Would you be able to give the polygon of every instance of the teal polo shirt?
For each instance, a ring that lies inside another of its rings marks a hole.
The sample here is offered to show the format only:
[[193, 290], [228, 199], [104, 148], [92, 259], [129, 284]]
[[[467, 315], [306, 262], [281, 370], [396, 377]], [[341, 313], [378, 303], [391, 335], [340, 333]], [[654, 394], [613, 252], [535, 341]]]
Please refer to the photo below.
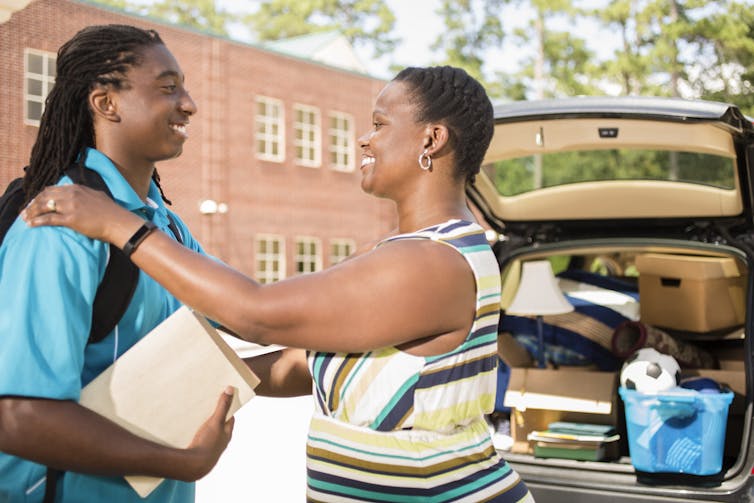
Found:
[[[29, 228], [19, 217], [10, 229], [0, 249], [0, 396], [9, 395], [78, 401], [82, 388], [157, 325], [180, 307], [180, 302], [142, 271], [133, 298], [118, 326], [102, 341], [87, 346], [94, 297], [105, 270], [109, 253], [108, 245], [62, 227]], [[141, 499], [122, 477], [102, 477], [66, 472], [58, 485], [57, 502], [71, 503], [84, 501], [181, 503], [194, 501], [194, 484], [165, 480], [145, 499]], [[170, 237], [168, 212], [153, 181], [150, 187], [147, 204], [141, 200], [110, 160], [97, 150], [88, 149], [85, 164], [101, 175], [118, 204], [154, 223]], [[46, 467], [20, 458], [0, 453], [0, 503], [41, 502], [44, 494]], [[172, 214], [184, 244], [192, 250], [204, 253], [183, 222]], [[67, 184], [72, 182], [65, 176], [59, 183]]]

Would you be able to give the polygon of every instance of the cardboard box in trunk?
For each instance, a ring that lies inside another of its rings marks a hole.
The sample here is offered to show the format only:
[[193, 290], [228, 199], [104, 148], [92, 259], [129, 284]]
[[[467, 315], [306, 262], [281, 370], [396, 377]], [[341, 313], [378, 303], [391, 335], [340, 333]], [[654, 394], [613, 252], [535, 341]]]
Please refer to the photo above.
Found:
[[709, 332], [742, 324], [745, 320], [744, 279], [735, 258], [724, 258], [650, 253], [637, 256], [636, 263], [639, 275], [640, 313], [642, 323], [670, 329], [694, 332]]
[[545, 430], [551, 422], [560, 421], [616, 425], [617, 373], [569, 369], [546, 369], [513, 367], [504, 400], [505, 406], [511, 407], [511, 433], [514, 443], [511, 451], [519, 453], [533, 453], [533, 448], [527, 438], [528, 434], [533, 431]]

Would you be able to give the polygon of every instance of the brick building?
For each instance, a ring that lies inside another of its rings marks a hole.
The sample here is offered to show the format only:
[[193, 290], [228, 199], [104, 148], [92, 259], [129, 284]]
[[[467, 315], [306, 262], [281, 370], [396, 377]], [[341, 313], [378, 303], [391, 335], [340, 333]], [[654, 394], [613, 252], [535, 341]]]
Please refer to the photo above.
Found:
[[79, 0], [0, 0], [0, 14], [11, 13], [9, 18], [0, 21], [0, 137], [5, 140], [0, 152], [0, 186], [21, 173], [36, 137], [44, 97], [54, 79], [54, 61], [58, 47], [85, 25], [121, 23], [156, 29], [179, 62], [186, 76], [187, 86], [199, 109], [189, 125], [189, 138], [181, 157], [157, 165], [168, 198], [208, 251], [247, 274], [266, 281], [323, 268], [361, 244], [376, 239], [396, 225], [393, 204], [361, 193], [357, 137], [371, 126], [371, 106], [384, 81], [356, 72], [185, 28], [173, 26]]

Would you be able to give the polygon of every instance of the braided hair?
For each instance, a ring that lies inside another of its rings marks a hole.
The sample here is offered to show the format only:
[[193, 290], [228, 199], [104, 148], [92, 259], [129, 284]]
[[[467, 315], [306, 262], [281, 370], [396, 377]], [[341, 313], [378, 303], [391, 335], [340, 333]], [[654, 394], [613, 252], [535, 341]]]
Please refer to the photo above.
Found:
[[[83, 160], [87, 147], [95, 147], [95, 143], [92, 114], [87, 104], [89, 92], [97, 85], [111, 86], [119, 91], [127, 85], [126, 74], [130, 68], [141, 64], [143, 49], [163, 43], [158, 33], [153, 30], [145, 30], [131, 26], [115, 24], [85, 27], [59, 48], [57, 55], [55, 83], [46, 99], [36, 141], [32, 149], [29, 165], [26, 169], [23, 186], [27, 203], [45, 187], [55, 184], [66, 170], [79, 160]], [[152, 176], [165, 202], [170, 204], [159, 185], [159, 176], [155, 170]]]
[[392, 79], [409, 85], [410, 99], [416, 109], [416, 122], [441, 122], [449, 129], [450, 145], [455, 151], [455, 169], [459, 177], [464, 177], [468, 182], [472, 182], [479, 171], [483, 159], [492, 137], [494, 125], [492, 105], [482, 85], [462, 69], [450, 66], [422, 67], [406, 67]]

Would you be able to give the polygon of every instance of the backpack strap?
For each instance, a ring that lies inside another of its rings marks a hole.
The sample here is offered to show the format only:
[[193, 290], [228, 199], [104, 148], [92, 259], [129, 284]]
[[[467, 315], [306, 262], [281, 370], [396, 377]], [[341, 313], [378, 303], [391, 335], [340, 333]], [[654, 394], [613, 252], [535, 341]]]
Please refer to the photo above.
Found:
[[138, 281], [139, 270], [116, 245], [109, 244], [109, 259], [102, 280], [99, 285], [94, 299], [92, 313], [92, 322], [88, 344], [99, 342], [114, 329], [127, 309], [134, 295]]
[[[88, 343], [95, 343], [100, 341], [110, 333], [118, 323], [129, 306], [135, 292], [139, 276], [139, 270], [123, 252], [120, 248], [110, 243], [108, 264], [97, 290], [93, 304], [92, 323]], [[79, 163], [65, 172], [74, 182], [106, 193], [109, 197], [114, 198], [103, 179], [96, 171], [90, 169]], [[183, 244], [183, 238], [171, 214], [167, 212], [169, 223], [169, 228], [179, 243]]]
[[45, 487], [45, 491], [42, 503], [54, 503], [55, 499], [58, 479], [59, 479], [63, 472], [59, 470], [49, 467], [47, 467]]
[[[113, 330], [124, 314], [134, 294], [138, 282], [139, 270], [116, 245], [109, 244], [109, 259], [101, 282], [98, 287], [93, 304], [91, 328], [88, 343], [95, 343], [100, 341]], [[95, 171], [85, 167], [82, 162], [68, 169], [65, 173], [74, 182], [104, 192], [111, 198], [113, 197], [102, 177]]]
[[176, 239], [180, 244], [184, 244], [183, 237], [173, 217], [168, 210], [167, 215], [169, 222], [168, 226], [172, 233]]
[[[98, 287], [93, 304], [91, 329], [87, 344], [96, 343], [100, 341], [113, 330], [127, 309], [133, 297], [139, 279], [139, 270], [123, 252], [120, 248], [110, 243], [108, 263], [101, 282]], [[97, 172], [86, 167], [81, 162], [64, 172], [74, 182], [104, 192], [112, 199], [112, 194], [103, 179]], [[45, 493], [43, 503], [54, 503], [58, 479], [65, 472], [47, 466]], [[183, 239], [172, 215], [168, 211], [169, 227], [178, 242], [183, 244]], [[23, 198], [23, 190], [20, 197]]]
[[19, 177], [10, 182], [2, 196], [0, 196], [0, 245], [7, 232], [18, 216], [22, 208], [24, 199], [23, 182], [23, 178]]

